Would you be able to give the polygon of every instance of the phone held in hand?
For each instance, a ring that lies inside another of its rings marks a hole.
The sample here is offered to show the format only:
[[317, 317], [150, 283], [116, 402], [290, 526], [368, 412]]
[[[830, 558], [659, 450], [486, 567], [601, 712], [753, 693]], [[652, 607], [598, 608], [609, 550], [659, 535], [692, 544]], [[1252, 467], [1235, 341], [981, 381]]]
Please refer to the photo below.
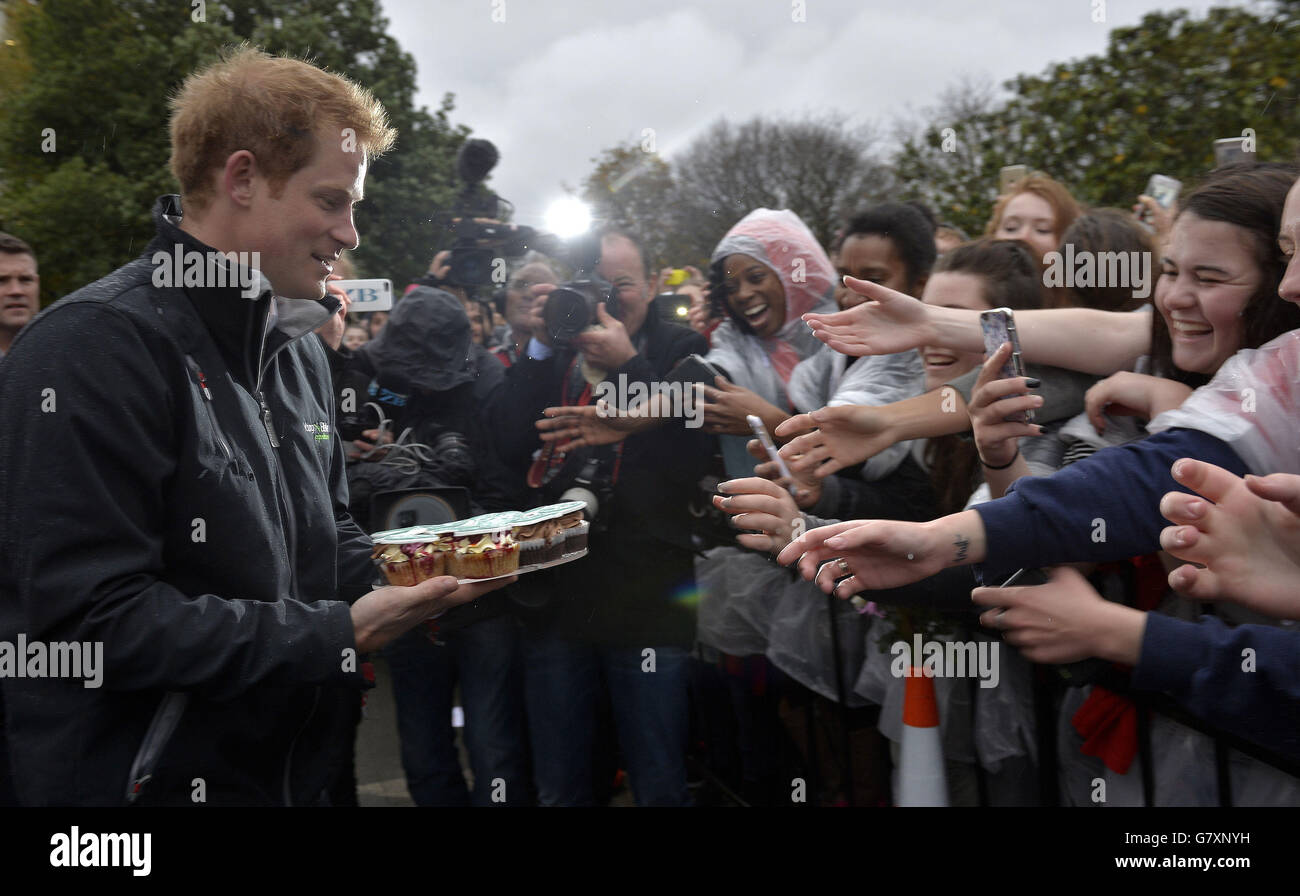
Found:
[[1216, 167], [1240, 161], [1256, 161], [1255, 145], [1253, 138], [1241, 136], [1226, 138], [1216, 139], [1213, 144]]
[[1001, 167], [999, 174], [999, 195], [1005, 195], [1010, 192], [1011, 188], [1028, 176], [1029, 172], [1028, 166], [1023, 164], [1018, 164]]
[[751, 429], [765, 450], [770, 460], [776, 464], [781, 476], [788, 480], [787, 490], [794, 496], [795, 488], [792, 474], [785, 462], [781, 457], [775, 446], [774, 442], [762, 421], [757, 415], [747, 415], [746, 419]]
[[[1181, 189], [1182, 184], [1179, 180], [1160, 174], [1152, 174], [1148, 181], [1144, 194], [1153, 198], [1161, 208], [1168, 210], [1172, 208]], [[1138, 214], [1138, 222], [1151, 233], [1155, 232], [1153, 217], [1151, 212], [1145, 208]]]
[[669, 382], [700, 383], [713, 387], [716, 383], [716, 377], [721, 376], [728, 379], [725, 373], [706, 360], [698, 354], [693, 353], [689, 355], [672, 368], [666, 377]]
[[[1011, 356], [998, 372], [997, 379], [1005, 379], [1025, 376], [1020, 344], [1012, 310], [1004, 307], [982, 312], [980, 316], [981, 329], [983, 333], [986, 357], [991, 357], [1003, 343], [1010, 343], [1012, 348]], [[1008, 422], [1034, 423], [1034, 412], [1030, 409], [1009, 415], [1004, 419]]]

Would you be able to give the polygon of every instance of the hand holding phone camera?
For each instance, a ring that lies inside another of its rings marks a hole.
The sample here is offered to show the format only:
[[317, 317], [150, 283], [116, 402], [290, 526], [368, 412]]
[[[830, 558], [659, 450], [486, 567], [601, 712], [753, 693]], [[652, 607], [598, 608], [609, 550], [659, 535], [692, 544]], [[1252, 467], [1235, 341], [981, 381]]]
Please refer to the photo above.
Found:
[[[1008, 308], [998, 308], [980, 313], [980, 321], [984, 339], [986, 355], [990, 357], [1005, 343], [1011, 343], [1012, 349], [1010, 357], [998, 373], [996, 379], [1006, 379], [1025, 376], [1023, 361], [1013, 311]], [[1008, 422], [1035, 423], [1032, 409], [1009, 414], [1005, 419]]]

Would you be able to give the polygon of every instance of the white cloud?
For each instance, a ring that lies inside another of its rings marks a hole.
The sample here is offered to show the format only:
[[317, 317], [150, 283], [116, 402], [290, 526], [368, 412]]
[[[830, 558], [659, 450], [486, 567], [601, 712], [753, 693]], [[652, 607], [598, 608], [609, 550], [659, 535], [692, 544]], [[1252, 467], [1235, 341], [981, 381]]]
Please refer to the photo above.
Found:
[[[791, 4], [785, 0], [605, 0], [505, 0], [506, 22], [493, 23], [494, 0], [437, 4], [435, 14], [425, 0], [386, 0], [393, 33], [419, 65], [419, 101], [433, 109], [447, 90], [457, 94], [453, 119], [498, 144], [503, 156], [491, 182], [497, 192], [516, 203], [518, 220], [536, 224], [563, 182], [577, 187], [600, 150], [626, 140], [640, 141], [643, 128], [654, 128], [658, 152], [669, 155], [720, 116], [739, 121], [757, 114], [791, 116], [837, 110], [856, 122], [888, 123], [934, 103], [943, 89], [967, 74], [1000, 83], [1020, 73], [1039, 73], [1049, 64], [1104, 51], [1109, 29], [1137, 23], [1146, 12], [1169, 7], [1155, 0], [1109, 1], [1104, 25], [1092, 22], [1093, 0], [1004, 0], [996, 4], [949, 0], [865, 6], [858, 0], [806, 0], [806, 22], [791, 22]], [[1211, 1], [1178, 2], [1202, 15]]]

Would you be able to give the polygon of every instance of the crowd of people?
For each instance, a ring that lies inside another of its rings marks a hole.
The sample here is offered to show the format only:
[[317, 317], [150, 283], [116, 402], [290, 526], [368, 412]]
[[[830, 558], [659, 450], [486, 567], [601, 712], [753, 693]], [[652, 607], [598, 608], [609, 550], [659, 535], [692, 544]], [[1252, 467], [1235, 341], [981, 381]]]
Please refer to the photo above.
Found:
[[[631, 229], [601, 227], [591, 269], [531, 250], [490, 286], [459, 281], [447, 248], [388, 310], [355, 316], [333, 280], [349, 278], [366, 170], [395, 139], [382, 108], [363, 87], [304, 63], [245, 48], [190, 76], [172, 103], [172, 167], [181, 191], [155, 204], [156, 238], [142, 256], [39, 313], [36, 251], [16, 236], [0, 235], [0, 643], [98, 645], [104, 687], [77, 675], [0, 666], [0, 804], [357, 804], [355, 735], [376, 670], [391, 677], [406, 787], [418, 806], [605, 805], [624, 779], [635, 804], [890, 805], [905, 752], [898, 644], [961, 643], [994, 656], [997, 669], [935, 675], [948, 805], [1215, 804], [1299, 804], [1300, 701], [1300, 458], [1296, 457], [1300, 356], [1300, 166], [1243, 161], [1208, 170], [1171, 210], [1142, 195], [1133, 209], [1088, 208], [1048, 174], [1034, 172], [1005, 188], [977, 239], [903, 199], [859, 207], [824, 247], [793, 211], [755, 208], [734, 224], [701, 265], [659, 268]], [[379, 585], [371, 534], [404, 524], [393, 503], [418, 492], [465, 516], [580, 499], [591, 527], [587, 557], [546, 570], [469, 585], [444, 576], [411, 586]], [[570, 336], [546, 316], [548, 298], [578, 278], [596, 285], [593, 324]], [[221, 258], [221, 282], [159, 284], [157, 266], [184, 251]], [[1019, 341], [987, 345], [980, 313], [1008, 309]], [[1062, 257], [1091, 265], [1089, 276], [1057, 276]], [[463, 712], [463, 767], [452, 709]]]

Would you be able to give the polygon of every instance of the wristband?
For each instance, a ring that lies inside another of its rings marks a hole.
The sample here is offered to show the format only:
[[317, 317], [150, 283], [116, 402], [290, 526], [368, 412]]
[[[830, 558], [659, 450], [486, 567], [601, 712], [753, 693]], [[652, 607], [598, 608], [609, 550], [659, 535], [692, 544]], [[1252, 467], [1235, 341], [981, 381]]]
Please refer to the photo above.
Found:
[[988, 465], [981, 456], [980, 458], [980, 462], [986, 469], [994, 471], [1004, 470], [1010, 467], [1020, 456], [1019, 446], [1017, 444], [1015, 452], [1011, 460], [1004, 464], [999, 466]]

